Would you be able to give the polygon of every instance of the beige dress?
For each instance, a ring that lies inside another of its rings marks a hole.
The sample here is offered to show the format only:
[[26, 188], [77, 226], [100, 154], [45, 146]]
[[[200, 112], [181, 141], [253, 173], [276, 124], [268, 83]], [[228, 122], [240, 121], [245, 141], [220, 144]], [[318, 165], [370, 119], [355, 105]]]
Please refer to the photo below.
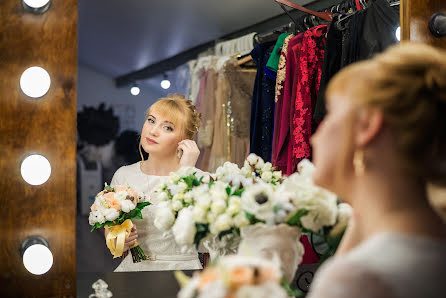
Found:
[[347, 254], [333, 258], [325, 263], [317, 272], [314, 280], [310, 287], [310, 292], [306, 298], [351, 298], [355, 297], [368, 298], [431, 298], [446, 297], [446, 241], [435, 240], [429, 238], [409, 236], [396, 233], [380, 233], [359, 245]]
[[[145, 207], [142, 211], [143, 219], [133, 221], [137, 228], [138, 234], [138, 242], [140, 246], [148, 256], [157, 260], [149, 260], [134, 264], [130, 253], [125, 257], [121, 263], [115, 270], [116, 272], [127, 271], [150, 271], [173, 270], [194, 270], [202, 268], [197, 253], [191, 254], [182, 254], [172, 235], [164, 238], [163, 233], [154, 226], [154, 214], [157, 203], [152, 201], [152, 205]], [[142, 172], [140, 168], [140, 161], [131, 165], [121, 167], [117, 170], [112, 179], [111, 186], [120, 185], [128, 185], [138, 191], [148, 196], [158, 184], [165, 182], [169, 176], [159, 176], [147, 175]]]

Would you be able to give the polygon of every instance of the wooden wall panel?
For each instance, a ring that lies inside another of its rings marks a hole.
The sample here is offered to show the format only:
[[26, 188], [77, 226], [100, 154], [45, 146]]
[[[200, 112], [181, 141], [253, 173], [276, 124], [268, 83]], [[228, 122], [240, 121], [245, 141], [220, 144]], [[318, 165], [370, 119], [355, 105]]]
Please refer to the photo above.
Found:
[[400, 17], [402, 40], [420, 41], [426, 43], [439, 47], [446, 48], [446, 37], [440, 38], [434, 37], [429, 30], [428, 25], [430, 17], [435, 13], [439, 12], [446, 13], [446, 0], [401, 0], [400, 9], [401, 10]]
[[[20, 0], [1, 0], [0, 5], [0, 183], [0, 214], [2, 230], [0, 234], [0, 297], [75, 297], [76, 281], [75, 255], [76, 173], [75, 151], [76, 147], [76, 89], [77, 67], [77, 0], [54, 0], [49, 10], [41, 15], [35, 15], [25, 11]], [[24, 268], [19, 251], [22, 241], [33, 235], [43, 236], [49, 243], [54, 257], [53, 267], [46, 274], [39, 276], [32, 275]], [[47, 70], [51, 78], [50, 91], [39, 100], [28, 98], [20, 89], [19, 82], [22, 72], [30, 66], [41, 66]], [[50, 161], [52, 168], [51, 176], [47, 182], [39, 186], [28, 185], [22, 178], [20, 172], [21, 160], [31, 153], [40, 153]]]

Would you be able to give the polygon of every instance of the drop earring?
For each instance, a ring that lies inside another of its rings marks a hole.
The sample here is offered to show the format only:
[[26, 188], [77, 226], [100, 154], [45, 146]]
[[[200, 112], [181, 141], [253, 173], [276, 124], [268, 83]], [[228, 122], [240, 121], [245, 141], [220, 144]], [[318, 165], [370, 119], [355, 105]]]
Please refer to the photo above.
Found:
[[364, 152], [362, 149], [358, 149], [354, 151], [353, 161], [354, 171], [356, 176], [363, 176], [365, 172]]

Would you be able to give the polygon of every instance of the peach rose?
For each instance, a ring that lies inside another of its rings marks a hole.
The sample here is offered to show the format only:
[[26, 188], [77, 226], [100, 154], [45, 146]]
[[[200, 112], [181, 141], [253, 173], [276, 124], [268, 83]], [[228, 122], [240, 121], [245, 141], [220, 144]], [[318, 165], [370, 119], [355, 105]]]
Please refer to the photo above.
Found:
[[96, 196], [97, 197], [102, 196], [104, 193], [104, 191], [99, 192]]
[[207, 284], [214, 281], [218, 279], [219, 276], [218, 271], [213, 268], [209, 268], [209, 266], [207, 269], [202, 272], [199, 285], [198, 284], [198, 289], [200, 289]]
[[96, 204], [94, 204], [90, 207], [91, 211], [96, 211], [98, 208]]
[[229, 277], [229, 281], [232, 288], [238, 288], [245, 285], [250, 285], [254, 284], [254, 269], [249, 267], [246, 267], [242, 268], [235, 268], [230, 272]]
[[277, 281], [281, 278], [277, 275], [277, 271], [274, 270], [274, 268], [265, 268], [261, 267], [259, 268], [258, 269], [258, 274], [256, 278], [256, 282], [257, 284], [264, 283], [270, 281]]
[[113, 189], [114, 189], [114, 192], [127, 191], [128, 191], [129, 187], [125, 186], [117, 185], [119, 186], [115, 186]]

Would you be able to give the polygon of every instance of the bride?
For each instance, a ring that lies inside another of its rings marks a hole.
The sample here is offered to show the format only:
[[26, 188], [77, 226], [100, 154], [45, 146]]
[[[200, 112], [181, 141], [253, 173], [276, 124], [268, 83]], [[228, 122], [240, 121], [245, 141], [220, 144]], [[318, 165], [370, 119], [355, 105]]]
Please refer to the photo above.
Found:
[[[141, 154], [142, 161], [119, 168], [114, 175], [110, 186], [121, 185], [128, 185], [146, 196], [150, 195], [157, 185], [166, 181], [170, 172], [176, 171], [183, 166], [195, 166], [200, 153], [196, 143], [192, 140], [197, 132], [199, 123], [199, 115], [191, 101], [186, 99], [181, 95], [175, 94], [160, 99], [149, 108], [146, 114], [146, 120], [142, 129], [139, 149]], [[115, 271], [149, 271], [172, 270], [189, 270], [202, 269], [197, 254], [183, 254], [175, 242], [173, 236], [163, 237], [163, 233], [154, 226], [154, 214], [157, 202], [152, 200], [152, 204], [142, 210], [143, 220], [134, 220], [134, 227], [125, 241], [124, 252], [128, 250], [137, 241], [146, 254], [151, 259], [138, 263], [133, 263], [132, 257], [127, 254]], [[146, 161], [143, 157], [141, 148], [150, 155]], [[108, 232], [106, 228], [105, 232], [106, 236]]]

